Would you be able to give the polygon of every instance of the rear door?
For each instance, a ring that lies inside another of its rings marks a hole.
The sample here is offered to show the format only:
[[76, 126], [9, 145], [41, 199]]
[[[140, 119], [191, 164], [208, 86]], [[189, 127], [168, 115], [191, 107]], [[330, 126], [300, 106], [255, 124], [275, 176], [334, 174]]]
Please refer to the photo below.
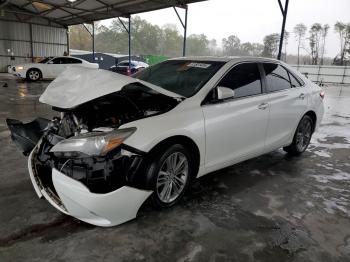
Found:
[[270, 110], [269, 124], [268, 125], [266, 140], [266, 150], [270, 151], [290, 143], [297, 125], [301, 117], [307, 106], [307, 101], [304, 88], [300, 82], [281, 65], [276, 63], [264, 63], [263, 66], [265, 74], [266, 83], [266, 87], [269, 99], [268, 101]]
[[224, 167], [248, 158], [258, 155], [263, 152], [269, 111], [266, 96], [262, 91], [262, 84], [259, 67], [256, 63], [243, 63], [235, 66], [225, 75], [218, 85], [230, 88], [234, 90], [235, 96], [231, 99], [219, 101], [215, 93], [215, 89], [209, 93], [207, 100], [202, 107], [205, 121], [206, 139], [206, 165], [209, 172], [216, 169]]

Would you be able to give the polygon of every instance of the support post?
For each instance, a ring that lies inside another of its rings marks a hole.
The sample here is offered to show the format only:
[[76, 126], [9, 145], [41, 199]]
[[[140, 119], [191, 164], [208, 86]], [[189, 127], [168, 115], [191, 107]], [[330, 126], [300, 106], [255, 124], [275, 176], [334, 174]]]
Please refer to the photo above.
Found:
[[344, 70], [342, 78], [341, 84], [344, 84], [344, 79], [345, 81], [347, 66], [345, 62], [344, 69]]
[[92, 56], [93, 60], [92, 63], [95, 63], [95, 29], [94, 22], [92, 22], [92, 50], [93, 58]]
[[129, 64], [129, 70], [131, 70], [131, 16], [129, 16], [128, 23], [128, 48]]
[[187, 23], [188, 11], [188, 7], [186, 4], [185, 11], [185, 16], [184, 31], [183, 52], [183, 56], [186, 56], [186, 49], [187, 33]]
[[281, 33], [280, 38], [279, 49], [277, 59], [280, 60], [281, 60], [282, 51], [283, 45], [284, 36], [285, 32], [285, 27], [287, 15], [288, 9], [289, 0], [285, 0], [285, 5], [284, 10], [282, 7], [281, 0], [278, 0], [279, 5], [282, 13], [283, 19]]
[[187, 32], [187, 25], [188, 9], [188, 5], [183, 5], [185, 6], [180, 6], [185, 9], [185, 19], [184, 23], [180, 16], [175, 6], [173, 6], [173, 8], [182, 26], [184, 30], [183, 47], [183, 56], [187, 55], [186, 54], [186, 48]]
[[31, 62], [34, 62], [34, 54], [33, 39], [33, 33], [32, 24], [29, 24], [30, 34], [30, 50]]
[[70, 45], [69, 41], [70, 41], [69, 31], [69, 27], [67, 27], [66, 30], [67, 44], [67, 51], [68, 57], [70, 54]]

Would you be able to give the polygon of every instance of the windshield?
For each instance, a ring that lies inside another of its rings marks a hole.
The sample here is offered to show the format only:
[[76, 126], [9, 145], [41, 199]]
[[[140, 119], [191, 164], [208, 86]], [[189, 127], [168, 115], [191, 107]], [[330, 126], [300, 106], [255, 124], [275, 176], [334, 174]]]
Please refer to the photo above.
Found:
[[43, 64], [46, 63], [54, 57], [48, 57], [46, 58], [45, 58], [38, 63], [41, 63]]
[[206, 61], [176, 60], [169, 60], [164, 62], [163, 62], [147, 68], [133, 75], [133, 77], [143, 80], [185, 97], [189, 97], [192, 96], [200, 90], [204, 85], [226, 62]]

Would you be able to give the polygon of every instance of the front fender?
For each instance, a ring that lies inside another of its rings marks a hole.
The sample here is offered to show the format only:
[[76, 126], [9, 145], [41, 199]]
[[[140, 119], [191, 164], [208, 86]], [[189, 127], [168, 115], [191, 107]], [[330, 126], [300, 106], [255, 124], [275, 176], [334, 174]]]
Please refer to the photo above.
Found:
[[135, 127], [137, 128], [136, 132], [126, 140], [123, 143], [143, 151], [148, 152], [157, 145], [157, 144], [170, 137], [177, 136], [186, 136], [195, 142], [200, 152], [201, 158], [200, 163], [204, 164], [205, 148], [205, 134], [203, 114], [200, 108], [196, 109], [188, 110], [188, 112], [183, 112], [180, 110], [171, 111], [164, 114], [128, 123], [120, 128]]

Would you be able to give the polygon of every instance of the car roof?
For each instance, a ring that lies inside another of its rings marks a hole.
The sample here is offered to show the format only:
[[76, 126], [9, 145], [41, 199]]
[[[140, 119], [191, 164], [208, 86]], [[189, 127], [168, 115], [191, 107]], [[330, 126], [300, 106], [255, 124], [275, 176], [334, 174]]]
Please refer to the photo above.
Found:
[[[145, 62], [135, 60], [131, 60], [131, 63], [143, 63]], [[128, 60], [123, 60], [121, 61], [117, 64], [123, 63], [127, 63], [130, 61]]]
[[71, 58], [84, 61], [84, 59], [79, 58], [71, 56], [56, 56], [52, 57], [49, 58]]
[[186, 56], [188, 57], [184, 57], [172, 58], [168, 60], [189, 60], [194, 61], [223, 62], [228, 62], [232, 61], [237, 62], [245, 61], [260, 62], [280, 62], [280, 61], [275, 59], [262, 57], [244, 56], [225, 56], [221, 57], [213, 56]]

